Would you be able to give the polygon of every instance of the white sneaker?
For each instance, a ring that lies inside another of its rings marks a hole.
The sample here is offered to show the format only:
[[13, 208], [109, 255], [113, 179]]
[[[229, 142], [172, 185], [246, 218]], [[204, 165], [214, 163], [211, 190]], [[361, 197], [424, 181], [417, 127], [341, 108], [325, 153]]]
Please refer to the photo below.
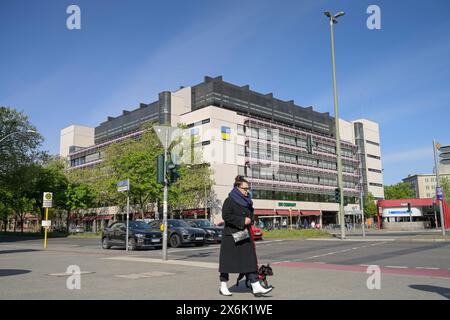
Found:
[[223, 282], [222, 280], [219, 290], [219, 292], [221, 295], [228, 296], [232, 296], [232, 294], [229, 290], [227, 286], [227, 282]]
[[272, 291], [274, 287], [264, 288], [259, 281], [253, 283], [252, 283], [251, 282], [252, 289], [254, 296], [259, 297]]

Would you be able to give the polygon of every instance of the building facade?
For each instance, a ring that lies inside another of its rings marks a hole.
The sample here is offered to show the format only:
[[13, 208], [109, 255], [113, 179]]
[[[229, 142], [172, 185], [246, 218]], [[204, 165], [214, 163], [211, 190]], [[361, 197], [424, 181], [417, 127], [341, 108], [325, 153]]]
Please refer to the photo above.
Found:
[[[329, 114], [314, 111], [312, 107], [295, 106], [294, 101], [284, 101], [274, 98], [272, 93], [263, 94], [250, 90], [249, 86], [239, 86], [222, 81], [222, 77], [205, 77], [203, 83], [190, 87], [183, 87], [173, 92], [166, 91], [159, 94], [159, 100], [150, 104], [141, 104], [139, 109], [124, 112], [120, 117], [112, 117], [95, 128], [95, 141], [93, 145], [68, 155], [69, 170], [95, 165], [102, 161], [102, 150], [112, 142], [139, 136], [142, 124], [149, 121], [175, 127], [180, 124], [186, 124], [189, 136], [195, 136], [195, 148], [202, 151], [203, 161], [210, 164], [214, 175], [214, 191], [219, 201], [219, 206], [209, 208], [215, 220], [220, 220], [221, 205], [229, 193], [236, 174], [244, 175], [251, 183], [255, 212], [264, 223], [286, 224], [287, 217], [294, 217], [294, 223], [306, 220], [322, 225], [339, 223], [338, 205], [334, 200], [334, 192], [337, 185], [337, 165], [334, 120]], [[382, 198], [382, 180], [381, 157], [378, 125], [371, 121], [363, 119], [352, 122], [340, 121], [345, 204], [357, 204], [361, 189], [374, 193], [375, 197]]]
[[[403, 182], [409, 183], [413, 189], [415, 193], [415, 198], [435, 198], [436, 194], [436, 174], [415, 174], [413, 175], [409, 175], [405, 179], [404, 177]], [[450, 179], [450, 173], [448, 174], [440, 174], [441, 179], [444, 177]]]

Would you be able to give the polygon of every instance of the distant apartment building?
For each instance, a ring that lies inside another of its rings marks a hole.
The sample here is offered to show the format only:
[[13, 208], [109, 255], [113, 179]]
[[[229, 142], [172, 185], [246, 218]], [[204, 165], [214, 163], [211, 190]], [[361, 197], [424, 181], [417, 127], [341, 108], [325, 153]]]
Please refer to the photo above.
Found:
[[[409, 183], [413, 189], [415, 193], [415, 197], [420, 199], [425, 198], [434, 198], [436, 195], [436, 174], [415, 174], [413, 175], [409, 175], [405, 179], [404, 177], [403, 182]], [[441, 180], [445, 176], [450, 180], [450, 173], [440, 173]]]
[[[186, 125], [191, 135], [196, 137], [196, 148], [202, 151], [204, 161], [211, 165], [215, 182], [214, 190], [220, 203], [227, 197], [236, 175], [244, 175], [250, 181], [254, 200], [255, 215], [268, 222], [284, 222], [292, 214], [295, 220], [302, 219], [314, 220], [321, 225], [339, 223], [338, 204], [334, 202], [334, 191], [337, 186], [337, 164], [334, 119], [329, 114], [314, 111], [312, 107], [300, 107], [292, 101], [284, 101], [274, 98], [272, 93], [264, 94], [250, 90], [249, 85], [239, 86], [225, 82], [220, 76], [216, 78], [206, 77], [202, 83], [189, 87], [182, 87], [174, 92], [166, 91], [160, 93], [157, 101], [147, 104], [141, 103], [139, 108], [131, 111], [124, 111], [119, 117], [110, 117], [94, 129], [94, 140], [91, 146], [71, 152], [67, 157], [70, 170], [93, 166], [101, 162], [104, 148], [115, 141], [138, 137], [142, 134], [141, 125], [150, 121], [158, 124], [176, 126], [180, 124]], [[378, 123], [364, 119], [350, 122], [340, 120], [344, 191], [345, 202], [349, 204], [357, 203], [362, 188], [365, 192], [372, 192], [376, 198], [383, 198], [383, 178]], [[215, 219], [220, 220], [220, 206], [208, 209]]]

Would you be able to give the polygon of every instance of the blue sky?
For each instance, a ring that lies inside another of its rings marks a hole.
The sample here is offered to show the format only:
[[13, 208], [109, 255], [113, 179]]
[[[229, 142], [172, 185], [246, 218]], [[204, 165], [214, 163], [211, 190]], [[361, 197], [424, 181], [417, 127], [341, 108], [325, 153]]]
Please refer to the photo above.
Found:
[[[329, 26], [323, 14], [325, 10], [346, 12], [335, 29], [338, 89], [341, 118], [351, 120], [364, 117], [380, 123], [385, 184], [396, 183], [410, 173], [429, 173], [433, 169], [432, 138], [450, 145], [450, 1], [375, 1], [354, 0], [326, 1], [315, 0], [301, 1], [234, 0], [220, 1], [194, 0], [177, 1], [103, 0], [0, 0], [0, 105], [14, 107], [25, 112], [45, 138], [44, 148], [55, 154], [59, 151], [59, 131], [70, 124], [97, 125], [109, 116], [118, 116], [123, 109], [134, 109], [142, 102], [154, 102], [159, 92], [199, 83], [205, 75], [213, 76], [222, 75], [226, 81], [241, 85], [249, 84], [252, 89], [264, 93], [273, 92], [275, 97], [287, 100], [293, 99], [297, 104], [333, 114]], [[370, 30], [366, 27], [367, 7], [376, 3], [381, 9], [381, 30]], [[67, 8], [72, 3], [81, 7], [81, 30], [66, 29]]]

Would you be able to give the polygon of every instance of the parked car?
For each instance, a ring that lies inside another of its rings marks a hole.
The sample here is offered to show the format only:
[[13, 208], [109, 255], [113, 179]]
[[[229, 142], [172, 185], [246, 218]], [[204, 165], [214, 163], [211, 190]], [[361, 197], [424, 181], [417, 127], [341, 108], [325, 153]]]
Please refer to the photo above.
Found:
[[[263, 234], [263, 233], [262, 229], [259, 228], [252, 224], [250, 230], [254, 240], [262, 240]], [[215, 225], [223, 228], [226, 222], [222, 221], [217, 224]]]
[[204, 230], [206, 232], [205, 237], [205, 241], [208, 243], [220, 243], [222, 238], [222, 235], [223, 227], [215, 226], [207, 219], [186, 219], [185, 221], [193, 227], [200, 228]]
[[83, 233], [84, 231], [84, 227], [80, 226], [76, 226], [76, 227], [71, 226], [69, 229], [69, 233]]
[[253, 238], [255, 241], [258, 240], [262, 240], [263, 234], [263, 230], [258, 227], [254, 226], [256, 225], [251, 225], [251, 229], [250, 229], [253, 236]]
[[[176, 248], [186, 244], [194, 244], [197, 246], [202, 246], [205, 242], [206, 232], [199, 228], [195, 228], [188, 224], [186, 221], [177, 219], [168, 219], [168, 244], [172, 247]], [[149, 223], [152, 228], [160, 229], [163, 220], [156, 220]]]
[[[162, 247], [162, 232], [158, 229], [153, 229], [146, 223], [142, 221], [129, 221], [128, 244], [130, 250], [135, 250], [139, 248], [155, 248]], [[126, 222], [120, 221], [119, 222], [115, 222], [103, 230], [102, 235], [102, 247], [105, 249], [109, 249], [113, 246], [126, 247]]]

